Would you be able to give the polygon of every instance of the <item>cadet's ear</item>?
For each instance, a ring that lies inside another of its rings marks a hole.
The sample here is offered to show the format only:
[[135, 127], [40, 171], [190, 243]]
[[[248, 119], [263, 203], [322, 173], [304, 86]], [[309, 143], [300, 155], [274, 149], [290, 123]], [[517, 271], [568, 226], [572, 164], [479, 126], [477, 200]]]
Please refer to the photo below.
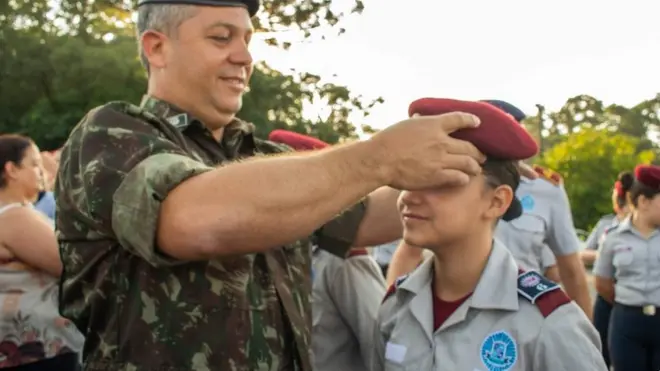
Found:
[[503, 216], [506, 212], [511, 204], [513, 199], [515, 195], [511, 187], [507, 185], [500, 185], [493, 190], [489, 208], [486, 212], [486, 217], [493, 219], [497, 219]]

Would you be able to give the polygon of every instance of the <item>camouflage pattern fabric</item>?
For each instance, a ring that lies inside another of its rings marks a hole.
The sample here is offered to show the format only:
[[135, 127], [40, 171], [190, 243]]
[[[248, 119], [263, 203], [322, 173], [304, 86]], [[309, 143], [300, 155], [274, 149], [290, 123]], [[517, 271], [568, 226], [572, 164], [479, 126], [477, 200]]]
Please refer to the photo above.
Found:
[[[56, 185], [57, 212], [56, 223], [64, 269], [61, 281], [60, 308], [62, 315], [72, 320], [86, 337], [84, 356], [85, 370], [236, 371], [310, 370], [311, 293], [309, 240], [299, 241], [265, 253], [198, 262], [178, 261], [161, 253], [155, 243], [156, 226], [160, 205], [169, 191], [188, 178], [212, 170], [215, 166], [261, 154], [279, 153], [288, 149], [280, 145], [254, 138], [252, 124], [236, 120], [227, 127], [221, 142], [216, 141], [201, 123], [175, 107], [152, 97], [145, 97], [140, 108], [120, 101], [91, 110], [72, 132], [62, 151], [60, 170]], [[312, 236], [319, 247], [344, 257], [352, 243], [367, 205], [361, 202], [321, 228]]]

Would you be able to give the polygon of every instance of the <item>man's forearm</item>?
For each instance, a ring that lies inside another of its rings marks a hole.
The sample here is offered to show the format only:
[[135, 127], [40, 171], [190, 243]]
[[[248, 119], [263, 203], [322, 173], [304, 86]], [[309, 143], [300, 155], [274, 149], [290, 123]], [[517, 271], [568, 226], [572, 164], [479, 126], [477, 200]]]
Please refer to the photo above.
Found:
[[263, 251], [308, 236], [315, 230], [347, 208], [358, 202], [369, 193], [388, 182], [385, 172], [377, 167], [376, 155], [367, 141], [315, 153], [262, 157], [225, 166], [189, 179], [172, 190], [162, 205], [158, 240], [165, 253], [173, 251], [186, 253], [186, 248], [192, 249], [191, 256], [176, 256], [190, 259], [239, 254]]
[[387, 243], [401, 238], [402, 230], [402, 225], [397, 206], [397, 200], [401, 192], [389, 187], [382, 187], [371, 193], [368, 198], [368, 207], [365, 215], [359, 227], [358, 233], [354, 244], [358, 246], [372, 246]]
[[562, 282], [569, 297], [575, 301], [583, 310], [587, 316], [591, 319], [593, 310], [591, 297], [587, 280], [587, 276], [583, 265], [577, 254], [571, 254], [573, 255], [562, 257], [557, 257], [557, 264]]

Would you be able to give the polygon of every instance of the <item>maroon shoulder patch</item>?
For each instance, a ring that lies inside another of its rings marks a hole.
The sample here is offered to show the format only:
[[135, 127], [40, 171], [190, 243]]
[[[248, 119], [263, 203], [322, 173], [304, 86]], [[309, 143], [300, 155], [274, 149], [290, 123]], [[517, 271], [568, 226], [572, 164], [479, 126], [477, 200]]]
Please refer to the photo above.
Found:
[[540, 311], [544, 317], [548, 317], [552, 313], [558, 308], [570, 302], [571, 300], [558, 284], [544, 277], [536, 271], [529, 271], [519, 270], [518, 283], [518, 294], [536, 306]]
[[547, 293], [540, 297], [535, 301], [535, 304], [539, 309], [541, 313], [544, 317], [547, 317], [557, 309], [562, 306], [566, 304], [571, 302], [571, 300], [565, 292], [560, 288]]

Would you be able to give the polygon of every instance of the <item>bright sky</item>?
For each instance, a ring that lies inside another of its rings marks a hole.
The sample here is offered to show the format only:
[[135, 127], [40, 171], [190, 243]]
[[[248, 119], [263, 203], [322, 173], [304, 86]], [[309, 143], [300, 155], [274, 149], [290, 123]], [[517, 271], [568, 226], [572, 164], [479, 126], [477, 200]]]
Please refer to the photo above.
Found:
[[494, 98], [507, 100], [519, 106], [529, 114], [536, 114], [535, 104], [540, 103], [551, 109], [559, 109], [568, 98], [580, 94], [590, 94], [608, 103], [631, 105], [652, 97], [660, 91], [660, 0], [601, 1], [591, 0], [556, 0], [549, 2], [522, 0], [404, 0], [365, 0], [366, 9], [363, 14], [341, 23], [348, 30], [343, 36], [297, 43], [288, 53], [258, 44], [253, 49], [255, 57], [283, 71], [291, 68], [318, 74], [330, 81], [346, 85], [354, 92], [370, 98], [382, 96], [386, 101], [362, 122], [381, 128], [406, 117], [408, 102], [423, 96], [475, 99]]

